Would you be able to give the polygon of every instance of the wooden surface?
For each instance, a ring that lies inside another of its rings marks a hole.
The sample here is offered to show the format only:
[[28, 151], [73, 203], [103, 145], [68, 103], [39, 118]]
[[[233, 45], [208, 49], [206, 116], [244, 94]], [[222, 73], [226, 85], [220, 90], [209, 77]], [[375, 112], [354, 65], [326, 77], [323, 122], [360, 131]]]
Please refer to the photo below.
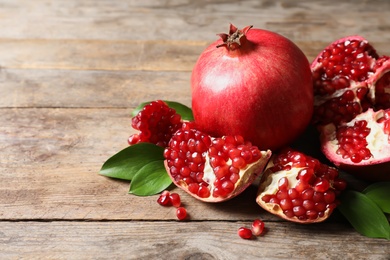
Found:
[[[379, 52], [390, 55], [390, 1], [270, 1], [174, 0], [170, 1], [148, 0], [61, 0], [0, 0], [0, 248], [0, 259], [390, 259], [390, 242], [380, 239], [370, 239], [360, 235], [336, 213], [328, 222], [316, 225], [299, 225], [283, 221], [265, 212], [254, 201], [256, 187], [252, 186], [239, 197], [221, 204], [208, 204], [199, 202], [177, 189], [190, 215], [188, 222], [177, 222], [172, 208], [163, 208], [156, 203], [157, 196], [138, 197], [127, 194], [129, 183], [97, 175], [104, 161], [127, 145], [127, 137], [133, 132], [130, 127], [130, 111], [141, 102], [157, 99], [175, 100], [190, 106], [189, 81], [192, 67], [202, 50], [216, 38], [215, 33], [227, 32], [230, 21], [239, 27], [252, 24], [256, 27], [272, 30], [286, 36], [298, 44], [311, 61], [325, 45], [337, 38], [351, 34], [361, 34], [370, 40]], [[241, 225], [249, 225], [254, 218], [262, 218], [266, 223], [266, 235], [250, 241], [240, 239], [235, 232]]]

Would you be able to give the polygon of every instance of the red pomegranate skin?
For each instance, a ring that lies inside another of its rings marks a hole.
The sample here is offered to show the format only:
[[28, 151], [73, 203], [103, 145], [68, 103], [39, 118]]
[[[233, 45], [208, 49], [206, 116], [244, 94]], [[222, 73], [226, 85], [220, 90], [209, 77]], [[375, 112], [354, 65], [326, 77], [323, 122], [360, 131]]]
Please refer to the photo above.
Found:
[[292, 42], [286, 38], [274, 32], [252, 28], [246, 33], [247, 40], [238, 49], [230, 50], [226, 46], [215, 47], [223, 43], [222, 39], [217, 40], [204, 50], [194, 67], [191, 78], [192, 100], [192, 107], [195, 121], [199, 129], [213, 136], [232, 135], [241, 135], [261, 149], [278, 149], [292, 142], [309, 124], [313, 111], [313, 99], [312, 76], [309, 63], [303, 52]]

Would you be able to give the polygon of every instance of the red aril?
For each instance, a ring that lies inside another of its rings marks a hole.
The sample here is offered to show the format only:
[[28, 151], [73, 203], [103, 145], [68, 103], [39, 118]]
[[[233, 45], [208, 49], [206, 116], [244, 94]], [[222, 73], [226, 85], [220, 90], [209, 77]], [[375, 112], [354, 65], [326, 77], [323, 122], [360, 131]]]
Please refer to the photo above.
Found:
[[183, 207], [178, 207], [176, 211], [176, 215], [179, 220], [183, 220], [187, 218], [187, 210]]
[[251, 229], [244, 227], [240, 227], [238, 230], [238, 234], [241, 238], [246, 239], [251, 239], [253, 234], [252, 233]]
[[263, 221], [259, 219], [255, 219], [252, 224], [251, 228], [252, 234], [256, 236], [261, 236], [259, 235], [263, 234], [263, 233], [265, 226], [265, 225]]
[[390, 154], [388, 133], [386, 129], [388, 111], [385, 110], [390, 108], [390, 57], [378, 55], [375, 49], [367, 40], [360, 36], [348, 36], [332, 43], [321, 52], [313, 62], [311, 66], [313, 74], [315, 105], [314, 109], [313, 122], [321, 132], [321, 143], [323, 154], [337, 166], [347, 170], [351, 173], [355, 173], [362, 178], [372, 180], [390, 180]]
[[294, 43], [282, 36], [273, 32], [253, 28], [249, 26], [239, 31], [235, 26], [231, 25], [229, 34], [220, 34], [221, 39], [211, 44], [200, 56], [192, 72], [191, 84], [192, 88], [192, 107], [195, 120], [199, 129], [204, 132], [216, 137], [239, 135], [263, 150], [280, 148], [291, 142], [304, 131], [311, 119], [313, 108], [313, 98], [312, 77], [309, 63], [303, 53]]
[[172, 206], [176, 207], [177, 208], [181, 206], [181, 200], [179, 194], [175, 193], [171, 193], [169, 196]]
[[259, 205], [266, 210], [272, 213], [290, 221], [302, 223], [314, 223], [323, 221], [329, 217], [338, 204], [337, 197], [346, 186], [346, 182], [338, 177], [339, 173], [335, 168], [327, 166], [316, 159], [294, 150], [290, 149], [286, 149], [272, 157], [261, 179], [256, 200]]
[[271, 155], [271, 150], [260, 151], [257, 147], [246, 141], [240, 136], [227, 136], [218, 138], [214, 138], [198, 130], [193, 123], [183, 123], [183, 127], [176, 132], [173, 136], [164, 152], [166, 169], [175, 184], [196, 198], [203, 201], [214, 202], [224, 201], [234, 197], [239, 194], [249, 186], [262, 171], [267, 163]]
[[163, 206], [170, 206], [172, 205], [170, 197], [170, 192], [166, 190], [164, 191], [163, 191], [160, 195], [157, 200], [157, 203]]

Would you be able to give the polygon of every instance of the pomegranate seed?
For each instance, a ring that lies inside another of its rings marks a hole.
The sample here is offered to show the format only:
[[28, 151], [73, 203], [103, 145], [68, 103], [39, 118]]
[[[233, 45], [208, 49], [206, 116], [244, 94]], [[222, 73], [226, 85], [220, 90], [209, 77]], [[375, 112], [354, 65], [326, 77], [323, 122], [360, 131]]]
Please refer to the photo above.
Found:
[[253, 235], [258, 236], [262, 234], [264, 230], [265, 225], [263, 221], [259, 219], [255, 219], [252, 224], [251, 229]]
[[157, 203], [163, 206], [169, 206], [171, 205], [170, 192], [168, 191], [163, 191], [160, 195], [158, 199], [157, 198]]
[[176, 207], [176, 208], [180, 207], [181, 203], [181, 200], [179, 194], [175, 193], [173, 193], [169, 195], [169, 197], [171, 201], [172, 206]]
[[246, 239], [251, 239], [252, 237], [252, 233], [251, 229], [244, 227], [240, 227], [238, 230], [238, 234], [241, 238]]
[[287, 190], [289, 186], [289, 182], [287, 178], [286, 177], [282, 177], [280, 180], [279, 178], [278, 185], [279, 190], [283, 190], [285, 191]]
[[187, 212], [185, 208], [183, 207], [178, 207], [176, 211], [176, 215], [179, 220], [184, 220], [187, 216]]

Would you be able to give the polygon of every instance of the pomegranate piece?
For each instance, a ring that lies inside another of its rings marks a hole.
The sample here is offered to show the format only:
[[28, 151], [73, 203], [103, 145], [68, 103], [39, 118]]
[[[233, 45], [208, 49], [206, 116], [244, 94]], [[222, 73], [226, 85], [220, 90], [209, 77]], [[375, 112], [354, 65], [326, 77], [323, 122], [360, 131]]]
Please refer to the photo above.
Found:
[[219, 138], [214, 138], [196, 129], [194, 123], [184, 123], [182, 128], [177, 131], [173, 136], [164, 152], [165, 164], [167, 170], [175, 185], [181, 188], [197, 199], [209, 202], [218, 202], [227, 200], [232, 198], [239, 194], [247, 188], [263, 170], [271, 155], [271, 150], [260, 151], [257, 147], [246, 141], [240, 136], [227, 136]]
[[136, 116], [132, 118], [132, 127], [140, 132], [132, 135], [129, 137], [128, 142], [131, 145], [141, 142], [146, 142], [153, 143], [162, 147], [166, 147], [173, 134], [180, 128], [182, 124], [181, 117], [175, 110], [171, 108], [164, 102], [160, 100], [156, 100], [158, 101], [153, 101], [145, 106]]
[[213, 136], [227, 136], [240, 135], [246, 140], [251, 142], [262, 150], [270, 149], [275, 150], [285, 146], [293, 141], [303, 132], [310, 122], [313, 110], [313, 99], [312, 76], [309, 63], [303, 52], [291, 41], [277, 33], [248, 26], [240, 30], [232, 24], [228, 34], [218, 34], [221, 38], [213, 43], [204, 50], [195, 65], [191, 75], [192, 106], [194, 117], [199, 129]]
[[255, 219], [252, 224], [251, 228], [252, 234], [256, 236], [260, 236], [263, 232], [265, 227], [265, 225], [263, 221], [259, 219]]
[[323, 221], [329, 217], [338, 204], [337, 197], [346, 186], [346, 182], [338, 177], [339, 174], [336, 168], [331, 167], [321, 163], [316, 159], [294, 150], [290, 149], [285, 149], [278, 154], [273, 156], [268, 166], [261, 179], [256, 200], [259, 205], [266, 210], [287, 220], [300, 223], [314, 223]]
[[238, 230], [238, 234], [241, 238], [246, 239], [251, 239], [253, 234], [252, 233], [251, 229], [244, 227], [240, 227]]
[[358, 115], [349, 122], [338, 125], [330, 124], [320, 127], [321, 136], [322, 150], [326, 157], [334, 163], [338, 167], [354, 174], [360, 178], [368, 180], [375, 180], [390, 181], [390, 175], [390, 109], [375, 111], [370, 108], [365, 112]]
[[187, 218], [187, 210], [183, 207], [178, 207], [176, 211], [176, 215], [179, 220], [183, 220]]
[[390, 57], [384, 56], [380, 57], [372, 46], [367, 40], [360, 36], [350, 36], [338, 40], [328, 46], [316, 57], [311, 66], [313, 75], [314, 95], [314, 114], [313, 119], [314, 123], [323, 125], [330, 123], [338, 124], [351, 121], [354, 117], [372, 107], [377, 109], [388, 108], [390, 104], [390, 96], [389, 92], [390, 84]]
[[390, 57], [378, 55], [375, 49], [367, 40], [360, 36], [350, 36], [338, 40], [326, 47], [313, 62], [311, 66], [313, 75], [315, 102], [313, 122], [319, 129], [321, 137], [321, 148], [326, 157], [336, 165], [361, 178], [369, 180], [390, 180], [390, 153], [387, 128], [390, 103]]

